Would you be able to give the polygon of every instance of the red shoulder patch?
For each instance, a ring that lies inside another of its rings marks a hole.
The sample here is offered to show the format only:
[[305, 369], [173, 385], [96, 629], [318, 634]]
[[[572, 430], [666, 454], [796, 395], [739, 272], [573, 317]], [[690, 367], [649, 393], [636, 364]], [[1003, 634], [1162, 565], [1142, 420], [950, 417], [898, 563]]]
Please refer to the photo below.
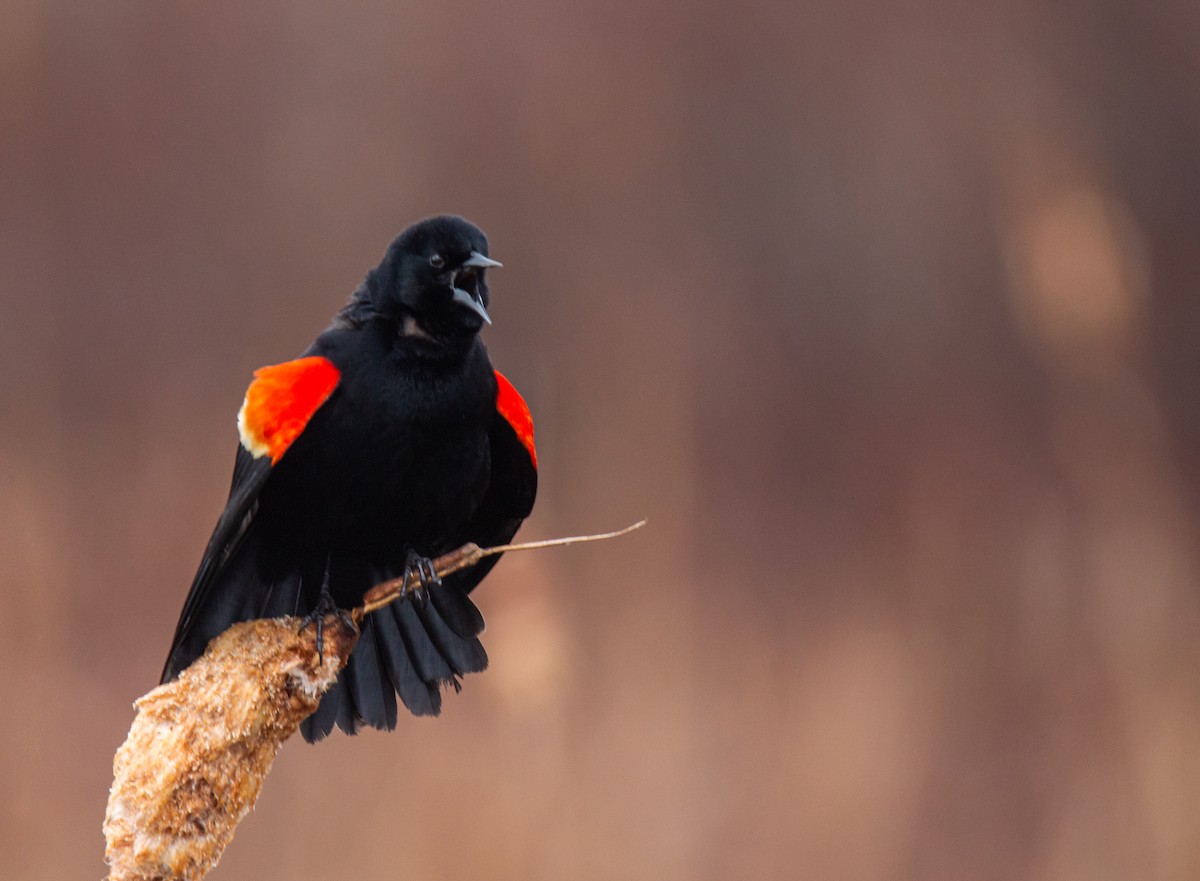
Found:
[[257, 369], [238, 415], [238, 426], [242, 445], [256, 458], [269, 454], [272, 464], [280, 459], [317, 410], [329, 398], [340, 378], [340, 372], [332, 362], [322, 356], [312, 356]]
[[511, 426], [519, 439], [528, 452], [534, 468], [537, 469], [537, 459], [534, 441], [534, 428], [530, 411], [525, 401], [512, 384], [497, 370], [495, 374], [498, 386], [496, 405], [497, 410]]

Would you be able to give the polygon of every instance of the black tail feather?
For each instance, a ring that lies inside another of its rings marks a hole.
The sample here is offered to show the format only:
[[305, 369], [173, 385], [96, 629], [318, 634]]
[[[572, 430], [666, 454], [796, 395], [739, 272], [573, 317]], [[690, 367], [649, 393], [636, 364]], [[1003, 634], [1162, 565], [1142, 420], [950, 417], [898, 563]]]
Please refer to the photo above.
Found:
[[472, 640], [477, 638], [484, 628], [483, 617], [466, 592], [457, 582], [456, 577], [447, 577], [440, 586], [429, 590], [430, 600], [441, 618], [461, 639]]
[[[397, 689], [388, 669], [386, 656], [380, 639], [376, 637], [374, 648], [376, 665], [380, 678], [381, 692], [384, 706], [385, 730], [393, 730], [398, 722]], [[374, 634], [374, 625], [370, 624]]]
[[424, 627], [411, 600], [392, 604], [392, 613], [398, 624], [410, 657], [418, 674], [425, 683], [438, 684], [456, 679], [454, 671], [439, 652]]
[[[405, 597], [367, 617], [360, 640], [338, 681], [323, 698], [316, 712], [302, 723], [301, 730], [306, 741], [317, 742], [330, 734], [335, 726], [352, 735], [365, 726], [391, 730], [398, 724], [397, 696], [412, 715], [437, 715], [441, 709], [443, 686], [460, 687], [459, 677], [486, 669], [488, 658], [478, 638], [484, 627], [482, 616], [461, 585], [451, 577], [442, 584], [430, 587], [425, 598]], [[270, 583], [247, 584], [246, 590], [215, 593], [222, 602], [203, 609], [204, 617], [186, 657], [181, 651], [173, 658], [179, 670], [203, 651], [199, 633], [221, 631], [233, 620], [300, 614], [313, 607], [324, 564], [306, 569], [273, 579]], [[351, 562], [334, 560], [334, 572], [359, 595], [375, 582], [390, 575]], [[257, 577], [250, 567], [239, 570], [248, 582]]]
[[323, 739], [332, 732], [341, 701], [342, 685], [340, 681], [324, 696], [316, 711], [301, 723], [301, 732], [305, 740], [310, 743], [315, 743]]
[[[476, 638], [477, 632], [466, 638], [454, 631], [441, 616], [435, 604], [431, 603], [417, 603], [416, 612], [437, 652], [446, 662], [456, 676], [484, 671], [488, 664], [488, 657], [480, 641]], [[439, 588], [434, 588], [431, 593], [439, 593]]]
[[[334, 688], [336, 709], [335, 718], [337, 726], [344, 732], [351, 735], [357, 734], [364, 721], [362, 717], [355, 706], [351, 690], [348, 686], [348, 677], [345, 670]], [[328, 699], [328, 695], [322, 701]]]
[[395, 688], [389, 675], [381, 664], [374, 619], [368, 617], [352, 657], [354, 662], [347, 667], [346, 681], [359, 716], [369, 724], [387, 730], [393, 730], [397, 723], [397, 706]]
[[440, 691], [435, 685], [432, 689], [418, 674], [405, 643], [400, 628], [393, 615], [391, 606], [374, 614], [377, 641], [393, 684], [405, 707], [416, 716], [435, 715], [440, 711]]

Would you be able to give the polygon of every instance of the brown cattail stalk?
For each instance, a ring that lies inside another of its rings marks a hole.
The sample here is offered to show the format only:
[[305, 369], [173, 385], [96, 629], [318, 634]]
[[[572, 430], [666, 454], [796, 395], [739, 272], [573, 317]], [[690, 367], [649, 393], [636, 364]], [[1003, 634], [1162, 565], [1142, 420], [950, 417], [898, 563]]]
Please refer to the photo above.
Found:
[[[405, 595], [407, 588], [401, 578], [375, 586], [351, 614], [353, 625], [335, 614], [324, 618], [323, 657], [317, 653], [315, 626], [301, 628], [301, 620], [290, 617], [237, 623], [212, 641], [202, 656], [173, 681], [156, 688], [135, 702], [136, 714], [128, 736], [114, 757], [114, 778], [104, 822], [109, 881], [199, 881], [215, 866], [243, 816], [253, 807], [278, 750], [316, 708], [351, 656], [365, 615]], [[643, 521], [620, 532], [482, 549], [470, 543], [433, 561], [439, 578], [498, 553], [615, 537], [642, 526]]]

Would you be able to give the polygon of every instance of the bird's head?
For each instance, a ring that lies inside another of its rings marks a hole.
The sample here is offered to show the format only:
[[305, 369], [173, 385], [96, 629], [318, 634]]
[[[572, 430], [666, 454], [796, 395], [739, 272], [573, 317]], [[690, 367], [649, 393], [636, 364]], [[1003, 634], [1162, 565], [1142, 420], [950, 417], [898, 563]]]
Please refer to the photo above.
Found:
[[437, 216], [413, 224], [393, 241], [380, 265], [370, 274], [368, 281], [373, 310], [378, 317], [396, 322], [400, 336], [444, 342], [474, 336], [490, 318], [487, 312], [489, 293], [485, 278], [487, 268], [502, 265], [487, 256], [488, 248], [486, 236], [472, 224], [456, 216]]

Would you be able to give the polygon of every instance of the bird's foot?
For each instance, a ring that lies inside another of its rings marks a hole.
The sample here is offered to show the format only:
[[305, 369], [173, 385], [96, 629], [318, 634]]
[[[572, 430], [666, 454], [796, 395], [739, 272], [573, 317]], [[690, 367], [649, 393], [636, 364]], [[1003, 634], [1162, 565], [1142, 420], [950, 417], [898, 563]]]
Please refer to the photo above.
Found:
[[442, 581], [436, 571], [432, 560], [410, 551], [407, 558], [403, 575], [403, 586], [401, 592], [402, 597], [412, 595], [419, 601], [424, 601], [427, 597], [429, 588], [441, 586]]
[[348, 626], [354, 630], [358, 630], [351, 615], [348, 611], [338, 607], [332, 597], [329, 587], [329, 568], [327, 563], [325, 575], [317, 603], [313, 610], [302, 619], [299, 632], [303, 632], [308, 626], [315, 625], [316, 631], [316, 646], [318, 654], [318, 665], [322, 666], [324, 662], [323, 650], [324, 646], [324, 624], [326, 616], [334, 613]]

